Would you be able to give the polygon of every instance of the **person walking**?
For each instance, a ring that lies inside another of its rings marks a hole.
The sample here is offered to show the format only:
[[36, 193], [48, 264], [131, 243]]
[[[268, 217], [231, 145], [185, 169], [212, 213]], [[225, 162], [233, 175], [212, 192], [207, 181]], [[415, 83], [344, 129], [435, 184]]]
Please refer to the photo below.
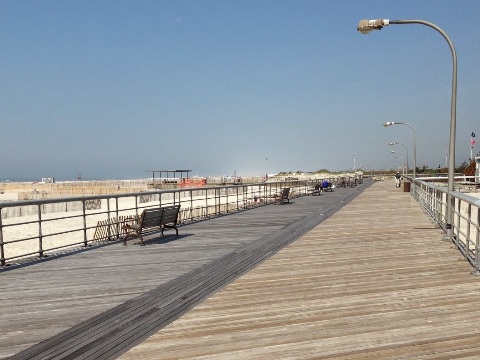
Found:
[[397, 189], [398, 188], [400, 187], [401, 177], [400, 173], [398, 171], [395, 176], [395, 181]]

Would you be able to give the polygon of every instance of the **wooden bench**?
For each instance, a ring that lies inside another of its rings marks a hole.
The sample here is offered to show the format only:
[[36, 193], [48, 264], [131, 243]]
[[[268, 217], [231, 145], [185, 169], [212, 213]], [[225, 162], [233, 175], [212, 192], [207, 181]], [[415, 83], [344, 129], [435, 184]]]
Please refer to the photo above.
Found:
[[274, 203], [281, 203], [288, 202], [289, 204], [289, 198], [290, 188], [284, 188], [279, 194], [275, 194], [275, 199]]
[[149, 231], [160, 230], [163, 237], [164, 229], [168, 228], [172, 228], [176, 230], [176, 235], [178, 236], [177, 222], [180, 206], [179, 204], [174, 206], [171, 206], [154, 209], [145, 209], [140, 216], [139, 220], [131, 224], [125, 222], [121, 229], [125, 232], [123, 240], [123, 244], [126, 245], [126, 240], [129, 238], [140, 238], [142, 247], [145, 244], [142, 235]]

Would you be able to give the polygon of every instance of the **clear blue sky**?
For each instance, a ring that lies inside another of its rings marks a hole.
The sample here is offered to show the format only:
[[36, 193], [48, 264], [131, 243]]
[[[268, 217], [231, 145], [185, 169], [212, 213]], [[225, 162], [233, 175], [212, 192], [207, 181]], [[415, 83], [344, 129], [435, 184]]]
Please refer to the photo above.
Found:
[[471, 131], [476, 132], [479, 142], [474, 149], [475, 154], [480, 148], [480, 0], [285, 1], [281, 0], [211, 1], [35, 1], [5, 0], [0, 2], [0, 179], [20, 180], [54, 176], [58, 180], [74, 179], [80, 172], [83, 179], [121, 179], [150, 177], [146, 170], [192, 169], [191, 175], [258, 175], [282, 171], [349, 170], [355, 165], [366, 169], [393, 168], [401, 164], [387, 144], [393, 140], [407, 145], [412, 166], [413, 132], [406, 126], [382, 127], [384, 121], [408, 122], [417, 131], [417, 165], [445, 166], [445, 146], [449, 140], [452, 59], [448, 45], [438, 32], [424, 25], [392, 25], [378, 32], [363, 36], [355, 30], [360, 19], [421, 19], [437, 24], [449, 35], [456, 47], [458, 59], [458, 84], [456, 165], [468, 159]]

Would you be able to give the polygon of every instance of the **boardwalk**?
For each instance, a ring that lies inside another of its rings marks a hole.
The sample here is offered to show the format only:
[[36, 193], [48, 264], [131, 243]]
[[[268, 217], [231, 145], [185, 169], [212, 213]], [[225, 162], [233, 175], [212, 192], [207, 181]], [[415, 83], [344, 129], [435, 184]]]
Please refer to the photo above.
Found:
[[[79, 322], [98, 328], [104, 320], [112, 318], [127, 306], [156, 311], [177, 306], [180, 318], [170, 317], [158, 331], [145, 320], [137, 330], [150, 326], [151, 338], [120, 342], [129, 344], [116, 353], [112, 344], [104, 358], [140, 359], [427, 359], [479, 358], [480, 354], [480, 332], [474, 325], [477, 317], [476, 304], [480, 288], [480, 278], [469, 274], [469, 264], [459, 260], [459, 253], [449, 244], [439, 240], [442, 234], [427, 218], [408, 194], [394, 188], [393, 182], [376, 183], [332, 216], [341, 201], [347, 202], [361, 188], [339, 189], [335, 193], [296, 199], [290, 204], [269, 206], [181, 227], [182, 238], [153, 239], [146, 247], [110, 245], [15, 269], [1, 272], [2, 298], [2, 323], [0, 335], [0, 356], [8, 356], [23, 350], [16, 358], [30, 358], [27, 348], [45, 339], [47, 347], [60, 346], [77, 335]], [[106, 338], [115, 338], [106, 330], [97, 330], [95, 341], [57, 358], [101, 358], [95, 344]], [[160, 306], [151, 300], [163, 297], [167, 286], [180, 285], [185, 290], [188, 278], [191, 286], [181, 297]], [[47, 342], [57, 334], [73, 329], [62, 341]], [[187, 303], [202, 291], [202, 301]], [[201, 277], [204, 273], [216, 280], [215, 285]]]

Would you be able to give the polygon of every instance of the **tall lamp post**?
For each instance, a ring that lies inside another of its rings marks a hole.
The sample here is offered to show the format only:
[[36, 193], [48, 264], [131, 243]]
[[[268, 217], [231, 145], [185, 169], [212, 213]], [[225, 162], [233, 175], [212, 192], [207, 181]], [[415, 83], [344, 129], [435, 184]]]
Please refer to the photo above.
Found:
[[406, 165], [407, 175], [408, 173], [409, 166], [408, 157], [408, 149], [406, 145], [402, 143], [396, 142], [391, 142], [390, 141], [389, 146], [400, 145], [401, 145], [405, 148], [406, 156]]
[[448, 169], [448, 189], [447, 198], [446, 221], [446, 234], [448, 239], [452, 239], [453, 231], [452, 226], [454, 206], [454, 198], [452, 194], [454, 190], [455, 153], [456, 119], [456, 106], [457, 84], [457, 58], [456, 51], [452, 42], [446, 33], [441, 28], [434, 24], [423, 20], [399, 20], [378, 19], [374, 20], [361, 20], [356, 29], [363, 34], [367, 34], [373, 30], [381, 30], [384, 26], [388, 26], [390, 24], [419, 24], [429, 26], [441, 34], [447, 42], [451, 51], [453, 63], [451, 102], [450, 131]]
[[408, 126], [412, 130], [414, 135], [413, 148], [414, 163], [413, 166], [413, 178], [415, 181], [416, 175], [416, 134], [415, 130], [410, 124], [402, 122], [385, 122], [383, 125], [386, 127], [394, 125], [404, 125]]
[[[400, 157], [401, 161], [402, 171], [402, 175], [405, 175], [405, 169], [404, 154], [402, 152], [398, 152], [402, 155]], [[395, 153], [397, 152], [392, 150], [391, 153], [393, 154], [397, 154]], [[398, 158], [397, 156], [394, 157]]]

